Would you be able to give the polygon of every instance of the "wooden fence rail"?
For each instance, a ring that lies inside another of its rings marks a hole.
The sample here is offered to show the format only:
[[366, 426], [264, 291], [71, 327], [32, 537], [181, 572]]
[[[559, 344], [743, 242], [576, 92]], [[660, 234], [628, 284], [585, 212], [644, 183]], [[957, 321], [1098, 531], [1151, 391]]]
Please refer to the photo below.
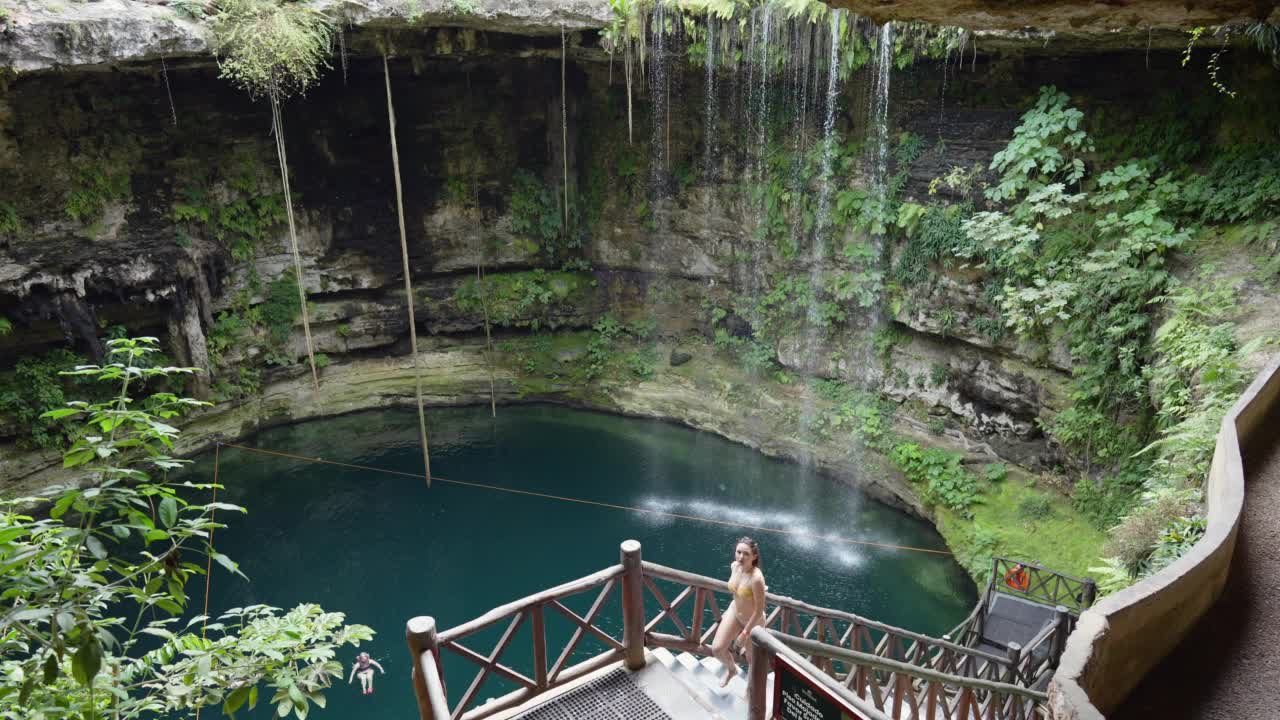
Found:
[[[1016, 685], [954, 676], [869, 654], [836, 647], [758, 627], [752, 631], [753, 646], [764, 650], [752, 658], [758, 665], [774, 654], [783, 655], [808, 674], [868, 717], [892, 720], [1035, 720], [1045, 717], [1046, 694]], [[748, 680], [749, 720], [763, 720], [763, 674], [752, 672]], [[829, 661], [821, 666], [811, 660], [820, 657]]]
[[[1077, 614], [1092, 605], [1096, 598], [1097, 590], [1095, 582], [1088, 578], [1078, 578], [1046, 568], [1034, 563], [993, 556], [992, 571], [988, 587], [1002, 593], [1024, 598], [1051, 606], [1063, 606]], [[1027, 585], [1026, 590], [1019, 590], [1005, 580], [1006, 576], [1019, 569], [1026, 573]]]
[[[1015, 662], [1008, 658], [871, 620], [843, 611], [819, 607], [781, 595], [766, 593], [765, 626], [784, 633], [945, 673], [1006, 682], [1021, 682]], [[701, 655], [710, 655], [709, 642], [732, 598], [723, 581], [643, 561], [645, 585], [656, 600], [660, 610], [645, 626], [646, 644]], [[679, 588], [669, 603], [654, 578], [673, 583]], [[665, 621], [680, 634], [656, 632]], [[682, 608], [689, 608], [683, 619], [680, 614]], [[729, 598], [721, 603], [720, 595]]]

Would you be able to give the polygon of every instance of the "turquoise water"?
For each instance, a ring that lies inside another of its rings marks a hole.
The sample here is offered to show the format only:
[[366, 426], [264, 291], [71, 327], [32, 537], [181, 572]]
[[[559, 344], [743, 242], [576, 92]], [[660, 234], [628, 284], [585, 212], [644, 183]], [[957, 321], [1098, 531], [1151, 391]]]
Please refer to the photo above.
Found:
[[[421, 479], [340, 468], [223, 448], [220, 462], [221, 499], [249, 507], [249, 515], [226, 518], [229, 526], [215, 537], [218, 550], [239, 561], [249, 583], [214, 566], [210, 611], [259, 602], [288, 607], [309, 600], [376, 629], [378, 636], [364, 647], [385, 667], [373, 696], [361, 696], [357, 684], [333, 687], [320, 717], [348, 720], [415, 717], [403, 626], [414, 615], [433, 615], [441, 629], [457, 625], [499, 605], [616, 563], [621, 540], [638, 539], [646, 560], [726, 579], [734, 541], [747, 530], [440, 483], [428, 490]], [[810, 533], [831, 534], [884, 543], [943, 549], [942, 540], [929, 525], [870, 499], [858, 491], [719, 438], [669, 424], [546, 406], [501, 407], [494, 422], [483, 407], [431, 411], [433, 473], [438, 476]], [[949, 556], [836, 543], [800, 536], [750, 532], [759, 542], [770, 591], [931, 634], [944, 632], [964, 618], [975, 599], [972, 584]], [[245, 442], [255, 447], [409, 472], [422, 472], [415, 412], [378, 411], [269, 430]], [[452, 703], [471, 682], [475, 666], [447, 655], [445, 669]], [[573, 626], [548, 610], [549, 662], [554, 662]], [[530, 673], [528, 627], [524, 627], [503, 661], [523, 672]], [[601, 625], [621, 638], [617, 594], [603, 610]], [[463, 642], [487, 656], [502, 626]], [[213, 472], [213, 452], [196, 458], [196, 473], [206, 478]], [[595, 597], [594, 591], [565, 603], [582, 615]], [[482, 700], [510, 689], [493, 681], [481, 689]], [[584, 642], [580, 655], [596, 653], [602, 645]], [[271, 717], [272, 708], [261, 705], [252, 717]], [[349, 671], [354, 651], [341, 656]], [[678, 588], [663, 587], [669, 601]]]

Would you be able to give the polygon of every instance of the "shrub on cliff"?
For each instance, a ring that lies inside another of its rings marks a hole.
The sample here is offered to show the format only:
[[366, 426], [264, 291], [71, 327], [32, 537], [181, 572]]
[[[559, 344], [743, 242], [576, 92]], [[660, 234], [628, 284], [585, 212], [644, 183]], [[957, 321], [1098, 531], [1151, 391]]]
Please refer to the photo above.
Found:
[[213, 17], [214, 47], [222, 77], [243, 88], [255, 97], [265, 96], [281, 99], [303, 92], [318, 80], [320, 69], [326, 68], [334, 33], [334, 25], [325, 15], [300, 3], [283, 3], [272, 0], [218, 0], [219, 13]]

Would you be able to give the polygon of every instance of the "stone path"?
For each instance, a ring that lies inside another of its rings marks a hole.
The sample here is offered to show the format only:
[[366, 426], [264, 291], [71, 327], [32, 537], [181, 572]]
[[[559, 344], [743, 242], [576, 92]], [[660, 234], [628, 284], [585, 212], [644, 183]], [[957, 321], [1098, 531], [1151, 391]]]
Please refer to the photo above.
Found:
[[[1137, 720], [1151, 718], [1185, 718], [1189, 720], [1239, 720], [1280, 717], [1280, 441], [1244, 456], [1246, 483], [1242, 524], [1232, 566], [1223, 596], [1168, 658], [1149, 674], [1119, 709], [1109, 716], [1115, 720]], [[1274, 438], [1280, 418], [1272, 417], [1263, 425]]]

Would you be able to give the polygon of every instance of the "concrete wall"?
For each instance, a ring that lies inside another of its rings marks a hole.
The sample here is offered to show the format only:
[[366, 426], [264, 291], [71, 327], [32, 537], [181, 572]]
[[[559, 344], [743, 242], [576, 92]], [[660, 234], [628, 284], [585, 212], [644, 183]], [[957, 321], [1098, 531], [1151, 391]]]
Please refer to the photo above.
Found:
[[1161, 572], [1104, 599], [1082, 615], [1049, 688], [1051, 716], [1059, 720], [1100, 720], [1120, 704], [1137, 683], [1183, 639], [1222, 593], [1234, 551], [1244, 499], [1244, 481], [1241, 448], [1255, 438], [1269, 412], [1280, 407], [1280, 354], [1267, 364], [1222, 422], [1206, 487], [1208, 524], [1205, 536], [1187, 554]]

